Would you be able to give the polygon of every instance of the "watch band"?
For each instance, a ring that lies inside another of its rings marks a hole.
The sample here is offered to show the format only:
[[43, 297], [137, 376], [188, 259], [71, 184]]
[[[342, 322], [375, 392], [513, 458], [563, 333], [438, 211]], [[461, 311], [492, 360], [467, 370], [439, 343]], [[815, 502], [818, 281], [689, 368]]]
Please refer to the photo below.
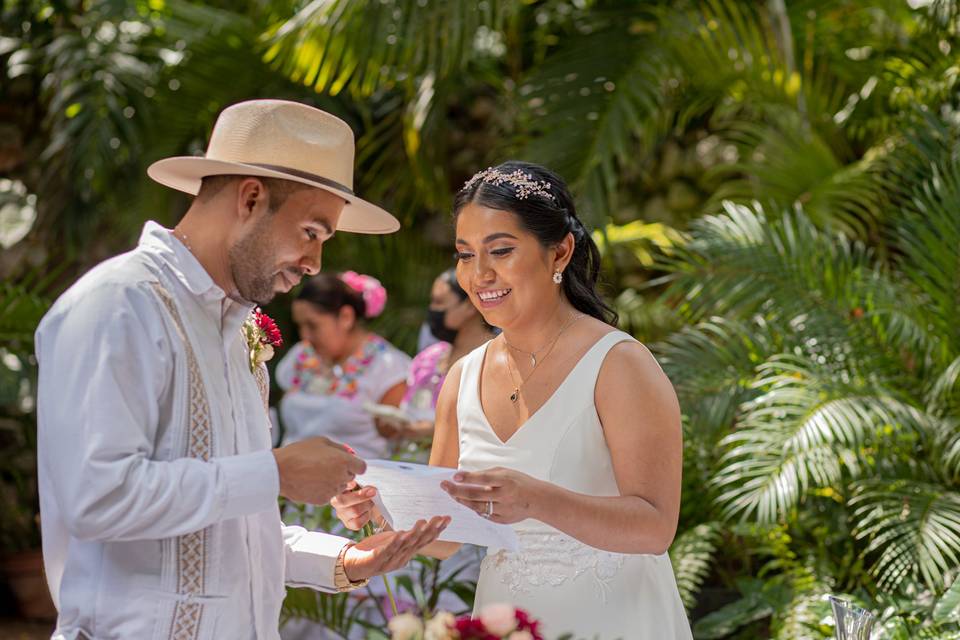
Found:
[[334, 574], [334, 586], [337, 592], [345, 592], [364, 587], [368, 584], [369, 579], [365, 579], [354, 582], [352, 582], [346, 574], [344, 566], [344, 559], [346, 551], [355, 545], [353, 543], [349, 543], [341, 549], [336, 562]]

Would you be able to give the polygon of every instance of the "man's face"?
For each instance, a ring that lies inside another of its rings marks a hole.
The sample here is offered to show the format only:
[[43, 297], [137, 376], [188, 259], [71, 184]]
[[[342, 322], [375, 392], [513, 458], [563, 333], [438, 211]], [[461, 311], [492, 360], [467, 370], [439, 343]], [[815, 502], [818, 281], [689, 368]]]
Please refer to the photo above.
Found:
[[246, 225], [247, 230], [229, 250], [230, 269], [239, 295], [245, 300], [262, 305], [267, 304], [278, 293], [286, 292], [298, 284], [304, 275], [314, 275], [320, 271], [322, 244], [332, 237], [345, 204], [343, 199], [323, 189], [309, 188], [291, 193], [277, 211], [269, 212], [265, 200]]

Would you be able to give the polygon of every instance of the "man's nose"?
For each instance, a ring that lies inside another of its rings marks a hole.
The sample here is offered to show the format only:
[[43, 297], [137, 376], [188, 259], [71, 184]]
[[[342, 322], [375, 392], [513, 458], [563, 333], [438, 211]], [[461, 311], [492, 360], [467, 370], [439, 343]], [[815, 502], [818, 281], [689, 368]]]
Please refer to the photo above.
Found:
[[321, 259], [322, 249], [318, 249], [314, 255], [305, 255], [301, 261], [301, 267], [305, 273], [311, 276], [317, 275], [321, 269]]

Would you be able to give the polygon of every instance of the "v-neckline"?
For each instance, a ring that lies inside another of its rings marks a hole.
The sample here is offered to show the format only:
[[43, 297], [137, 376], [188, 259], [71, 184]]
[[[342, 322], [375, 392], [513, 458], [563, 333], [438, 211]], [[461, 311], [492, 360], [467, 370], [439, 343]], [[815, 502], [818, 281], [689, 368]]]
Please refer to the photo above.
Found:
[[480, 358], [480, 365], [477, 375], [476, 388], [479, 410], [485, 424], [494, 437], [501, 446], [506, 446], [533, 420], [552, 402], [559, 392], [567, 383], [580, 366], [607, 336], [619, 332], [615, 329], [600, 336], [581, 356], [578, 361], [565, 376], [554, 390], [538, 408], [521, 423], [517, 427], [511, 435], [505, 440], [499, 435], [487, 416], [483, 403], [481, 391], [481, 385], [482, 375], [485, 368], [486, 354], [492, 340], [486, 343]]

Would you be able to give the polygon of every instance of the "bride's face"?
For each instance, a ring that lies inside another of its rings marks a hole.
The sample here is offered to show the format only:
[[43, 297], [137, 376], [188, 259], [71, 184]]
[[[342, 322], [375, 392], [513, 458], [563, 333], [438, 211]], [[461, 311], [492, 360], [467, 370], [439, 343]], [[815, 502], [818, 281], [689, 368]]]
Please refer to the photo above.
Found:
[[555, 309], [559, 288], [552, 280], [555, 251], [543, 247], [535, 236], [523, 228], [515, 214], [470, 203], [459, 212], [456, 223], [457, 275], [459, 283], [488, 324], [506, 329], [519, 322], [528, 322]]

